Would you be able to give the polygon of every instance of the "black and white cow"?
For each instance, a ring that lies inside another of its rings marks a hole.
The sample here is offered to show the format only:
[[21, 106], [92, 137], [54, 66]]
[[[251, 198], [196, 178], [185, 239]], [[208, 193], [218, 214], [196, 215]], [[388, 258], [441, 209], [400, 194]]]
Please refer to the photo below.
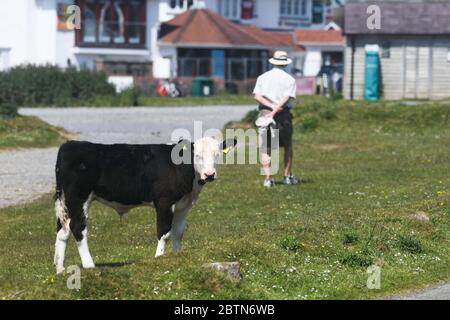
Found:
[[[87, 142], [71, 141], [64, 143], [59, 149], [56, 166], [56, 183], [55, 206], [57, 222], [57, 230], [54, 261], [57, 273], [64, 272], [64, 259], [67, 242], [71, 232], [76, 240], [83, 268], [91, 268], [95, 266], [89, 251], [87, 239], [88, 231], [88, 213], [91, 202], [95, 200], [113, 208], [121, 215], [138, 206], [155, 206], [157, 215], [157, 236], [158, 242], [155, 257], [164, 255], [166, 241], [171, 237], [173, 244], [173, 251], [177, 252], [180, 248], [188, 211], [196, 200], [204, 184], [215, 179], [221, 151], [235, 146], [236, 139], [227, 140], [221, 143], [211, 137], [204, 137], [193, 143], [184, 140], [174, 145], [134, 145], [122, 144], [106, 145]], [[187, 159], [188, 161], [173, 161], [173, 155], [178, 155], [178, 159]]]

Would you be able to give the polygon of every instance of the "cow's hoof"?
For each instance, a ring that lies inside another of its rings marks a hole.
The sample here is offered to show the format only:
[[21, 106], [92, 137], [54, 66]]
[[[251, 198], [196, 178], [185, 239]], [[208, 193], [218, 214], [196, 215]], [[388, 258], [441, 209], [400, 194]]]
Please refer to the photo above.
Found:
[[164, 253], [157, 253], [155, 254], [155, 258], [156, 258], [160, 257], [164, 255]]
[[64, 273], [65, 269], [63, 266], [57, 266], [56, 269], [56, 273], [57, 275], [62, 274]]

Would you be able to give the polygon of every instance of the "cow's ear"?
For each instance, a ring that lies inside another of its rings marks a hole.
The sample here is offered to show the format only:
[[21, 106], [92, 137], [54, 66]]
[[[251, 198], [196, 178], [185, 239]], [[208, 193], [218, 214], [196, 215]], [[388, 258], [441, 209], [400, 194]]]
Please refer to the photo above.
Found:
[[221, 148], [225, 154], [229, 152], [237, 143], [237, 139], [235, 138], [231, 138], [233, 139], [228, 139], [223, 141], [221, 145]]

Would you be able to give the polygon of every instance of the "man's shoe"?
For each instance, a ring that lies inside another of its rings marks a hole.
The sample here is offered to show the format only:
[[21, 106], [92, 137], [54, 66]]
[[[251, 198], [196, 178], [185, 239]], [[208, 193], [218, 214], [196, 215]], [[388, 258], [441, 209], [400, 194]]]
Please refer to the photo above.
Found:
[[285, 176], [283, 179], [283, 184], [288, 185], [295, 185], [299, 183], [299, 180], [293, 175], [289, 175], [291, 176]]
[[270, 188], [274, 186], [274, 181], [271, 179], [266, 179], [264, 182], [264, 187]]

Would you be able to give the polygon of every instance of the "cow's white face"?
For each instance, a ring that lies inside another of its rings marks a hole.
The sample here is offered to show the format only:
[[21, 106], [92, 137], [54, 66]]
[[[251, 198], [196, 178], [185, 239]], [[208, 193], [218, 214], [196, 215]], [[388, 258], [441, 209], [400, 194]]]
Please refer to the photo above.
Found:
[[221, 152], [221, 143], [214, 139], [210, 137], [205, 137], [198, 140], [194, 143], [194, 167], [196, 172], [200, 175], [200, 179], [202, 182], [209, 181], [213, 181], [217, 174], [217, 167], [219, 160]]
[[207, 181], [213, 181], [217, 176], [217, 166], [219, 162], [222, 151], [226, 148], [234, 147], [237, 141], [233, 139], [222, 142], [220, 142], [213, 138], [209, 137], [204, 137], [194, 142], [194, 167], [195, 171], [199, 174], [200, 178], [199, 182], [203, 183]]

